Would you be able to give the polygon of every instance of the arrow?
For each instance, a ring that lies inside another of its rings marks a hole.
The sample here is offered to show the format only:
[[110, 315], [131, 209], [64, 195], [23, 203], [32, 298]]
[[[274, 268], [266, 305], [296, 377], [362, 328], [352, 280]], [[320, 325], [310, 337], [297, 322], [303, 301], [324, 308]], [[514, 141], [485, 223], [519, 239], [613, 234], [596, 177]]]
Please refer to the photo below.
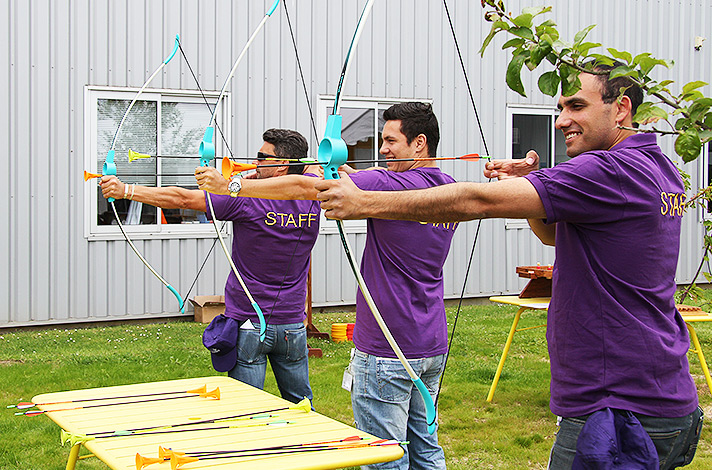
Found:
[[[294, 166], [308, 164], [316, 164], [320, 163], [311, 159], [302, 159], [296, 163], [265, 164], [255, 165], [257, 164], [238, 163], [231, 161], [231, 157], [225, 156], [222, 161], [222, 173], [225, 179], [229, 179], [237, 173], [244, 171], [252, 170], [258, 168], [289, 166]], [[483, 159], [489, 159], [492, 157], [486, 156], [482, 156], [478, 154], [467, 154], [467, 155], [451, 157], [423, 157], [417, 158], [385, 159], [360, 160], [348, 162], [353, 164], [358, 163], [385, 163], [414, 161], [412, 162], [425, 161], [456, 160], [470, 161], [474, 162]]]
[[303, 400], [296, 404], [286, 407], [282, 407], [269, 410], [262, 410], [253, 412], [249, 412], [236, 415], [209, 419], [183, 423], [172, 424], [160, 426], [154, 426], [124, 430], [99, 431], [85, 434], [87, 436], [116, 435], [127, 435], [124, 433], [130, 433], [138, 431], [166, 429], [177, 427], [214, 423], [220, 421], [233, 420], [250, 416], [263, 415], [279, 411], [291, 410], [300, 411], [307, 413], [311, 412], [311, 403], [306, 397]]
[[185, 432], [206, 431], [228, 429], [235, 429], [251, 427], [268, 426], [283, 426], [295, 423], [281, 419], [263, 423], [235, 425], [230, 425], [207, 427], [198, 428], [176, 429], [151, 430], [134, 432], [128, 431], [123, 432], [121, 431], [108, 435], [94, 436], [89, 436], [85, 434], [71, 433], [64, 430], [61, 431], [61, 444], [63, 445], [69, 441], [72, 447], [79, 442], [83, 443], [89, 441], [97, 439], [104, 439], [118, 437], [139, 436], [180, 433]]
[[145, 403], [159, 401], [165, 401], [175, 399], [180, 399], [198, 397], [215, 398], [219, 400], [220, 398], [219, 388], [217, 388], [211, 392], [175, 397], [169, 397], [140, 400], [125, 402], [91, 405], [74, 407], [51, 410], [34, 410], [23, 412], [18, 412], [14, 414], [17, 416], [23, 415], [30, 416], [35, 416], [46, 413], [64, 411], [84, 409], [121, 405]]
[[195, 389], [182, 391], [171, 391], [143, 394], [105, 397], [101, 397], [71, 400], [52, 402], [37, 403], [27, 402], [21, 402], [16, 405], [8, 405], [7, 408], [27, 409], [37, 406], [42, 406], [62, 404], [104, 400], [117, 399], [124, 399], [142, 397], [166, 395], [182, 393], [193, 394], [197, 395], [206, 393], [206, 385]]
[[[160, 461], [141, 456], [138, 453], [136, 459], [137, 465], [137, 470], [143, 469], [144, 462], [156, 463], [165, 461], [170, 455], [171, 469], [176, 470], [181, 466], [188, 463], [204, 460], [212, 460], [232, 458], [240, 458], [262, 456], [280, 455], [309, 452], [343, 450], [368, 447], [399, 445], [407, 445], [409, 441], [399, 441], [381, 439], [367, 443], [347, 443], [344, 445], [335, 444], [331, 445], [309, 444], [297, 444], [281, 446], [275, 446], [271, 448], [215, 451], [208, 451], [200, 453], [180, 452], [159, 448], [163, 453], [163, 458], [159, 457]], [[138, 466], [140, 461], [142, 466]]]
[[[268, 155], [258, 151], [257, 157], [236, 157], [234, 156], [228, 157], [234, 160], [245, 160], [249, 161], [260, 160], [266, 160], [285, 161], [309, 163], [319, 163], [315, 160], [308, 157], [298, 159], [294, 158], [285, 158], [272, 155]], [[201, 157], [194, 155], [163, 155], [143, 154], [130, 149], [128, 152], [130, 162], [137, 159], [146, 158], [183, 159], [198, 159]], [[221, 159], [225, 156], [215, 156], [214, 159]]]

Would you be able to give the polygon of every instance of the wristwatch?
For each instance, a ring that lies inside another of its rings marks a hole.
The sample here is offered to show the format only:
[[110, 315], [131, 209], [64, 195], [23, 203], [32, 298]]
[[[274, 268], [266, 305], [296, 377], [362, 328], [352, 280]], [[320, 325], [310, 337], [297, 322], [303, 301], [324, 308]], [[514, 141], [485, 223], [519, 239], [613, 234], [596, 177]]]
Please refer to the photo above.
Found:
[[230, 181], [228, 185], [228, 189], [230, 197], [237, 197], [241, 189], [241, 176], [237, 175], [239, 176], [234, 176]]

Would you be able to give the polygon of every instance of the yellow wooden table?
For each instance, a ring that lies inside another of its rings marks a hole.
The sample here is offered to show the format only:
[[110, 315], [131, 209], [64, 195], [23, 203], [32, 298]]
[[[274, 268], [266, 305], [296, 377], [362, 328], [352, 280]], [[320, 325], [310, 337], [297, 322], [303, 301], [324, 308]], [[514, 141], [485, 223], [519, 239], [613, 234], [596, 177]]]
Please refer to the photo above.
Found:
[[[517, 332], [546, 326], [545, 324], [532, 327], [517, 329], [518, 324], [522, 313], [528, 310], [547, 310], [549, 305], [550, 298], [520, 298], [517, 296], [514, 295], [510, 296], [493, 296], [488, 299], [493, 302], [518, 306], [519, 308], [516, 313], [508, 336], [491, 386], [486, 401], [491, 403], [507, 356], [515, 333]], [[712, 321], [712, 315], [705, 312], [686, 312], [682, 311], [681, 315], [687, 326], [692, 344], [690, 351], [696, 353], [700, 362], [709, 390], [712, 394], [712, 379], [701, 347], [695, 330], [691, 323], [700, 322], [708, 322]]]
[[[208, 390], [219, 388], [221, 399], [195, 397], [50, 412], [46, 414], [63, 429], [71, 433], [84, 434], [95, 432], [128, 430], [212, 419], [293, 406], [290, 402], [225, 376], [219, 376], [43, 394], [33, 397], [33, 403], [54, 403], [68, 400], [189, 390], [206, 385]], [[89, 440], [82, 445], [114, 470], [136, 469], [136, 455], [158, 458], [158, 447], [163, 446], [177, 451], [192, 452], [247, 449], [328, 441], [354, 436], [365, 437], [364, 443], [376, 441], [373, 436], [317, 413], [291, 409], [272, 412], [273, 418], [243, 419], [193, 426], [204, 428], [230, 425], [230, 429], [175, 432], [175, 427], [170, 433], [121, 436]], [[223, 470], [242, 469], [331, 469], [396, 460], [404, 454], [400, 445], [388, 445], [321, 451], [198, 461], [181, 465], [185, 470], [215, 468]], [[105, 403], [101, 401], [66, 404], [42, 405], [39, 409], [52, 410]], [[75, 466], [82, 442], [72, 447], [66, 469], [71, 470]], [[165, 470], [171, 468], [170, 461], [149, 465], [147, 469]], [[284, 420], [289, 424], [264, 425], [267, 422], [277, 422]], [[132, 399], [116, 400], [126, 402]]]

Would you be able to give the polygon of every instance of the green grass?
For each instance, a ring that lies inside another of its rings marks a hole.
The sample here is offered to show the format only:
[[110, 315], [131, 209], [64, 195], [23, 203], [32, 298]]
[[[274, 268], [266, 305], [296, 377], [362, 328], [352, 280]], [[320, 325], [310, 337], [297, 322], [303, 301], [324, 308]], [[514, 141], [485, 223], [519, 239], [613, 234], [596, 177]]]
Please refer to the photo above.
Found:
[[[69, 448], [59, 446], [59, 428], [46, 417], [17, 417], [3, 406], [28, 400], [39, 393], [213, 375], [209, 357], [201, 342], [202, 324], [171, 322], [151, 325], [124, 325], [98, 328], [0, 332], [0, 443], [0, 470], [65, 469]], [[556, 430], [555, 418], [549, 410], [549, 367], [543, 328], [517, 333], [492, 404], [485, 400], [513, 315], [514, 307], [488, 305], [465, 307], [461, 313], [439, 403], [440, 419], [439, 437], [444, 448], [449, 469], [544, 469]], [[352, 425], [349, 393], [341, 389], [341, 378], [348, 361], [351, 344], [310, 339], [310, 346], [322, 348], [323, 357], [310, 359], [310, 378], [315, 396], [314, 407], [323, 414]], [[712, 468], [711, 432], [709, 423], [704, 429], [697, 455], [690, 469]], [[704, 380], [696, 355], [690, 354], [691, 367], [706, 415], [712, 417], [712, 398]], [[315, 314], [314, 322], [321, 331], [329, 332], [331, 323], [352, 321], [353, 314]], [[698, 324], [697, 331], [706, 353], [712, 358], [712, 325]], [[519, 326], [533, 326], [545, 322], [544, 312], [526, 312]], [[77, 470], [107, 469], [105, 465], [93, 457], [78, 462]], [[269, 372], [265, 389], [274, 394], [279, 393]]]

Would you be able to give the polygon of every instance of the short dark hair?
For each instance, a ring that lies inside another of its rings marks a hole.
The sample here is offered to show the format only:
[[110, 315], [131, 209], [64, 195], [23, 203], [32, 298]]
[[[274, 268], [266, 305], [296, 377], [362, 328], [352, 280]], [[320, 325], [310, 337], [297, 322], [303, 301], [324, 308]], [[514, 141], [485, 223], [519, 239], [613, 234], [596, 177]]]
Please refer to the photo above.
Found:
[[[264, 142], [274, 145], [275, 151], [275, 155], [287, 159], [299, 159], [307, 157], [309, 146], [305, 137], [297, 131], [286, 129], [279, 129], [273, 128], [265, 131], [262, 137]], [[288, 168], [288, 174], [302, 174], [306, 165], [290, 165]]]
[[643, 101], [643, 91], [629, 76], [622, 76], [610, 78], [609, 74], [614, 69], [625, 64], [616, 61], [613, 65], [609, 65], [597, 63], [593, 66], [593, 70], [599, 72], [608, 72], [605, 74], [594, 74], [601, 86], [601, 95], [604, 103], [609, 104], [617, 100], [621, 95], [621, 89], [624, 89], [623, 95], [628, 96], [631, 101], [632, 107], [632, 115], [635, 115], [639, 106]]
[[420, 134], [425, 135], [427, 142], [429, 156], [435, 156], [440, 138], [438, 122], [430, 104], [419, 102], [407, 102], [393, 105], [384, 112], [383, 117], [386, 121], [397, 120], [401, 120], [401, 131], [406, 137], [408, 145]]

